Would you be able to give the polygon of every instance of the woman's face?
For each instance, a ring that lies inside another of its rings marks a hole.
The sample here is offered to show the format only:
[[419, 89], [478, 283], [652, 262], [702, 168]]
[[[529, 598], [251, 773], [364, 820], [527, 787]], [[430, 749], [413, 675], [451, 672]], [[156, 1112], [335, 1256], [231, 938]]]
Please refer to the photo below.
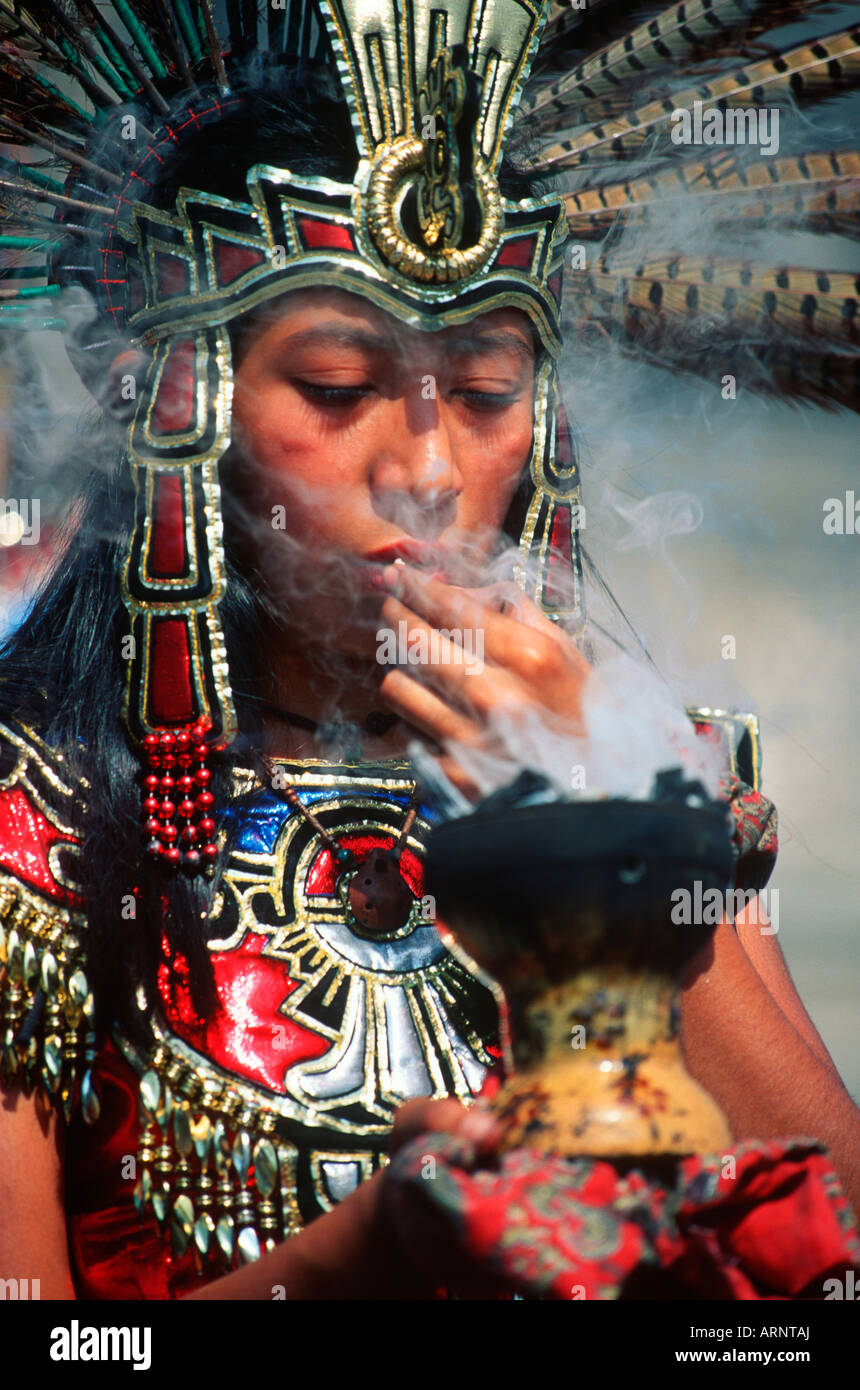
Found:
[[348, 648], [354, 646], [345, 629], [365, 613], [371, 622], [381, 569], [398, 556], [453, 583], [475, 584], [498, 535], [533, 443], [534, 339], [527, 316], [516, 310], [496, 309], [457, 327], [431, 333], [409, 328], [357, 296], [335, 290], [291, 293], [248, 332], [235, 374], [233, 408], [234, 437], [261, 538], [257, 562], [268, 588], [280, 589], [289, 608], [288, 625]]

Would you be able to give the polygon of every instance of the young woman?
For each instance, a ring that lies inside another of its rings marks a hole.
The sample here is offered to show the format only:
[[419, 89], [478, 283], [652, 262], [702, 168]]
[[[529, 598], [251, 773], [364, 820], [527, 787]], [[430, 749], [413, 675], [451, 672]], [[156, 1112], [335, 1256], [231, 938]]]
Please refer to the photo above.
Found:
[[[363, 77], [345, 101], [314, 96], [312, 131], [281, 86], [278, 117], [253, 93], [196, 97], [137, 153], [133, 176], [149, 190], [130, 216], [120, 196], [100, 247], [126, 264], [126, 308], [139, 359], [118, 339], [103, 364], [112, 429], [58, 566], [0, 662], [4, 779], [0, 788], [0, 913], [5, 937], [3, 1106], [0, 1115], [1, 1274], [40, 1279], [42, 1298], [428, 1296], [447, 1271], [418, 1272], [396, 1238], [384, 1205], [388, 1146], [429, 1130], [457, 1131], [489, 1154], [499, 1130], [472, 1100], [499, 1057], [495, 993], [447, 949], [422, 898], [421, 851], [437, 813], [407, 758], [410, 741], [423, 738], [465, 795], [475, 791], [456, 749], [492, 747], [502, 717], [578, 734], [589, 664], [556, 616], [579, 603], [575, 562], [564, 586], [541, 569], [529, 594], [499, 576], [498, 557], [523, 535], [547, 568], [570, 553], [575, 476], [554, 407], [560, 214], [500, 160], [502, 118], [485, 104], [479, 154], [471, 71], [459, 50], [438, 44], [429, 56], [422, 108], [431, 125], [394, 140]], [[691, 1071], [719, 1100], [738, 1139], [810, 1132], [826, 1143], [855, 1204], [858, 1116], [790, 981], [774, 937], [725, 922], [684, 994], [682, 1035]], [[378, 661], [380, 629], [428, 639], [453, 629], [482, 634], [482, 662], [470, 670], [442, 640], [425, 663], [392, 667]], [[752, 864], [774, 838], [768, 816], [743, 846]], [[509, 41], [520, 72], [531, 40], [520, 32]], [[364, 166], [350, 151], [349, 113]]]

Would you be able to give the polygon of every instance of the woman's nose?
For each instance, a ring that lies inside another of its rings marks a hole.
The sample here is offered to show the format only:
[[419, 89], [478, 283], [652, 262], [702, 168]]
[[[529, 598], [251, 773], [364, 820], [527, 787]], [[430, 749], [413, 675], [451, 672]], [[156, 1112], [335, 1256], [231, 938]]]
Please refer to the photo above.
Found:
[[456, 513], [456, 503], [464, 482], [457, 466], [455, 447], [444, 402], [431, 399], [415, 401], [404, 397], [392, 402], [391, 415], [372, 464], [370, 482], [375, 508], [379, 514], [413, 531], [440, 530], [451, 523]]

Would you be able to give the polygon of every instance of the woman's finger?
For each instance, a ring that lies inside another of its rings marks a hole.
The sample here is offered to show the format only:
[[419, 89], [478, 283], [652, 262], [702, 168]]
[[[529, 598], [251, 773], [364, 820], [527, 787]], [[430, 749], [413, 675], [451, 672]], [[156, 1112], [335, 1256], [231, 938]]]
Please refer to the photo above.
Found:
[[479, 641], [482, 649], [490, 647], [491, 635], [500, 654], [505, 648], [505, 640], [510, 641], [517, 626], [515, 620], [502, 613], [484, 598], [476, 597], [482, 591], [459, 588], [431, 578], [408, 566], [388, 566], [383, 576], [391, 595], [405, 604], [436, 629], [453, 630], [471, 634], [472, 645]]
[[499, 1121], [479, 1103], [467, 1108], [454, 1099], [433, 1100], [417, 1099], [406, 1102], [397, 1110], [389, 1140], [390, 1149], [393, 1153], [419, 1135], [433, 1133], [455, 1134], [473, 1144], [477, 1153], [490, 1153], [502, 1141], [503, 1129]]
[[482, 641], [466, 649], [404, 605], [399, 599], [389, 597], [382, 606], [382, 616], [395, 632], [405, 631], [407, 656], [414, 654], [416, 659], [409, 664], [409, 673], [414, 683], [431, 688], [464, 713], [474, 713], [484, 722], [492, 715], [508, 707], [512, 712], [532, 702], [532, 692], [515, 677], [500, 667], [485, 664]]
[[388, 706], [416, 729], [441, 745], [450, 742], [464, 744], [478, 743], [481, 733], [474, 721], [413, 676], [399, 669], [391, 669], [380, 684], [380, 693]]
[[530, 687], [549, 694], [554, 704], [561, 688], [567, 689], [584, 681], [590, 669], [587, 662], [568, 635], [559, 630], [523, 595], [517, 599], [500, 585], [486, 591], [458, 589], [405, 566], [391, 566], [383, 573], [392, 595], [406, 604], [432, 627], [448, 631], [458, 630], [473, 650], [479, 648], [485, 660], [516, 675]]

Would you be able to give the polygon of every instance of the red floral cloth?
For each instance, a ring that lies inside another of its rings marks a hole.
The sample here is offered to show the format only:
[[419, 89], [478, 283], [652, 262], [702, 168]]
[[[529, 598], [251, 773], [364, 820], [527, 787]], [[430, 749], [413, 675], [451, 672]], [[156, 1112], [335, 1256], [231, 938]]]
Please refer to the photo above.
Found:
[[733, 775], [722, 779], [721, 788], [733, 820], [732, 840], [736, 855], [735, 884], [737, 888], [760, 890], [770, 878], [778, 854], [778, 816], [774, 804], [760, 792], [753, 789]]
[[454, 1136], [425, 1135], [396, 1154], [387, 1173], [389, 1210], [393, 1225], [414, 1259], [434, 1275], [444, 1268], [447, 1283], [462, 1297], [495, 1297], [515, 1293], [549, 1299], [824, 1299], [824, 1281], [860, 1267], [860, 1246], [851, 1211], [824, 1150], [814, 1140], [798, 1139], [738, 1145], [733, 1154], [679, 1160], [669, 1181], [644, 1167], [623, 1172], [607, 1160], [552, 1158], [530, 1149], [503, 1154], [493, 1169], [473, 1170], [470, 1146]]

